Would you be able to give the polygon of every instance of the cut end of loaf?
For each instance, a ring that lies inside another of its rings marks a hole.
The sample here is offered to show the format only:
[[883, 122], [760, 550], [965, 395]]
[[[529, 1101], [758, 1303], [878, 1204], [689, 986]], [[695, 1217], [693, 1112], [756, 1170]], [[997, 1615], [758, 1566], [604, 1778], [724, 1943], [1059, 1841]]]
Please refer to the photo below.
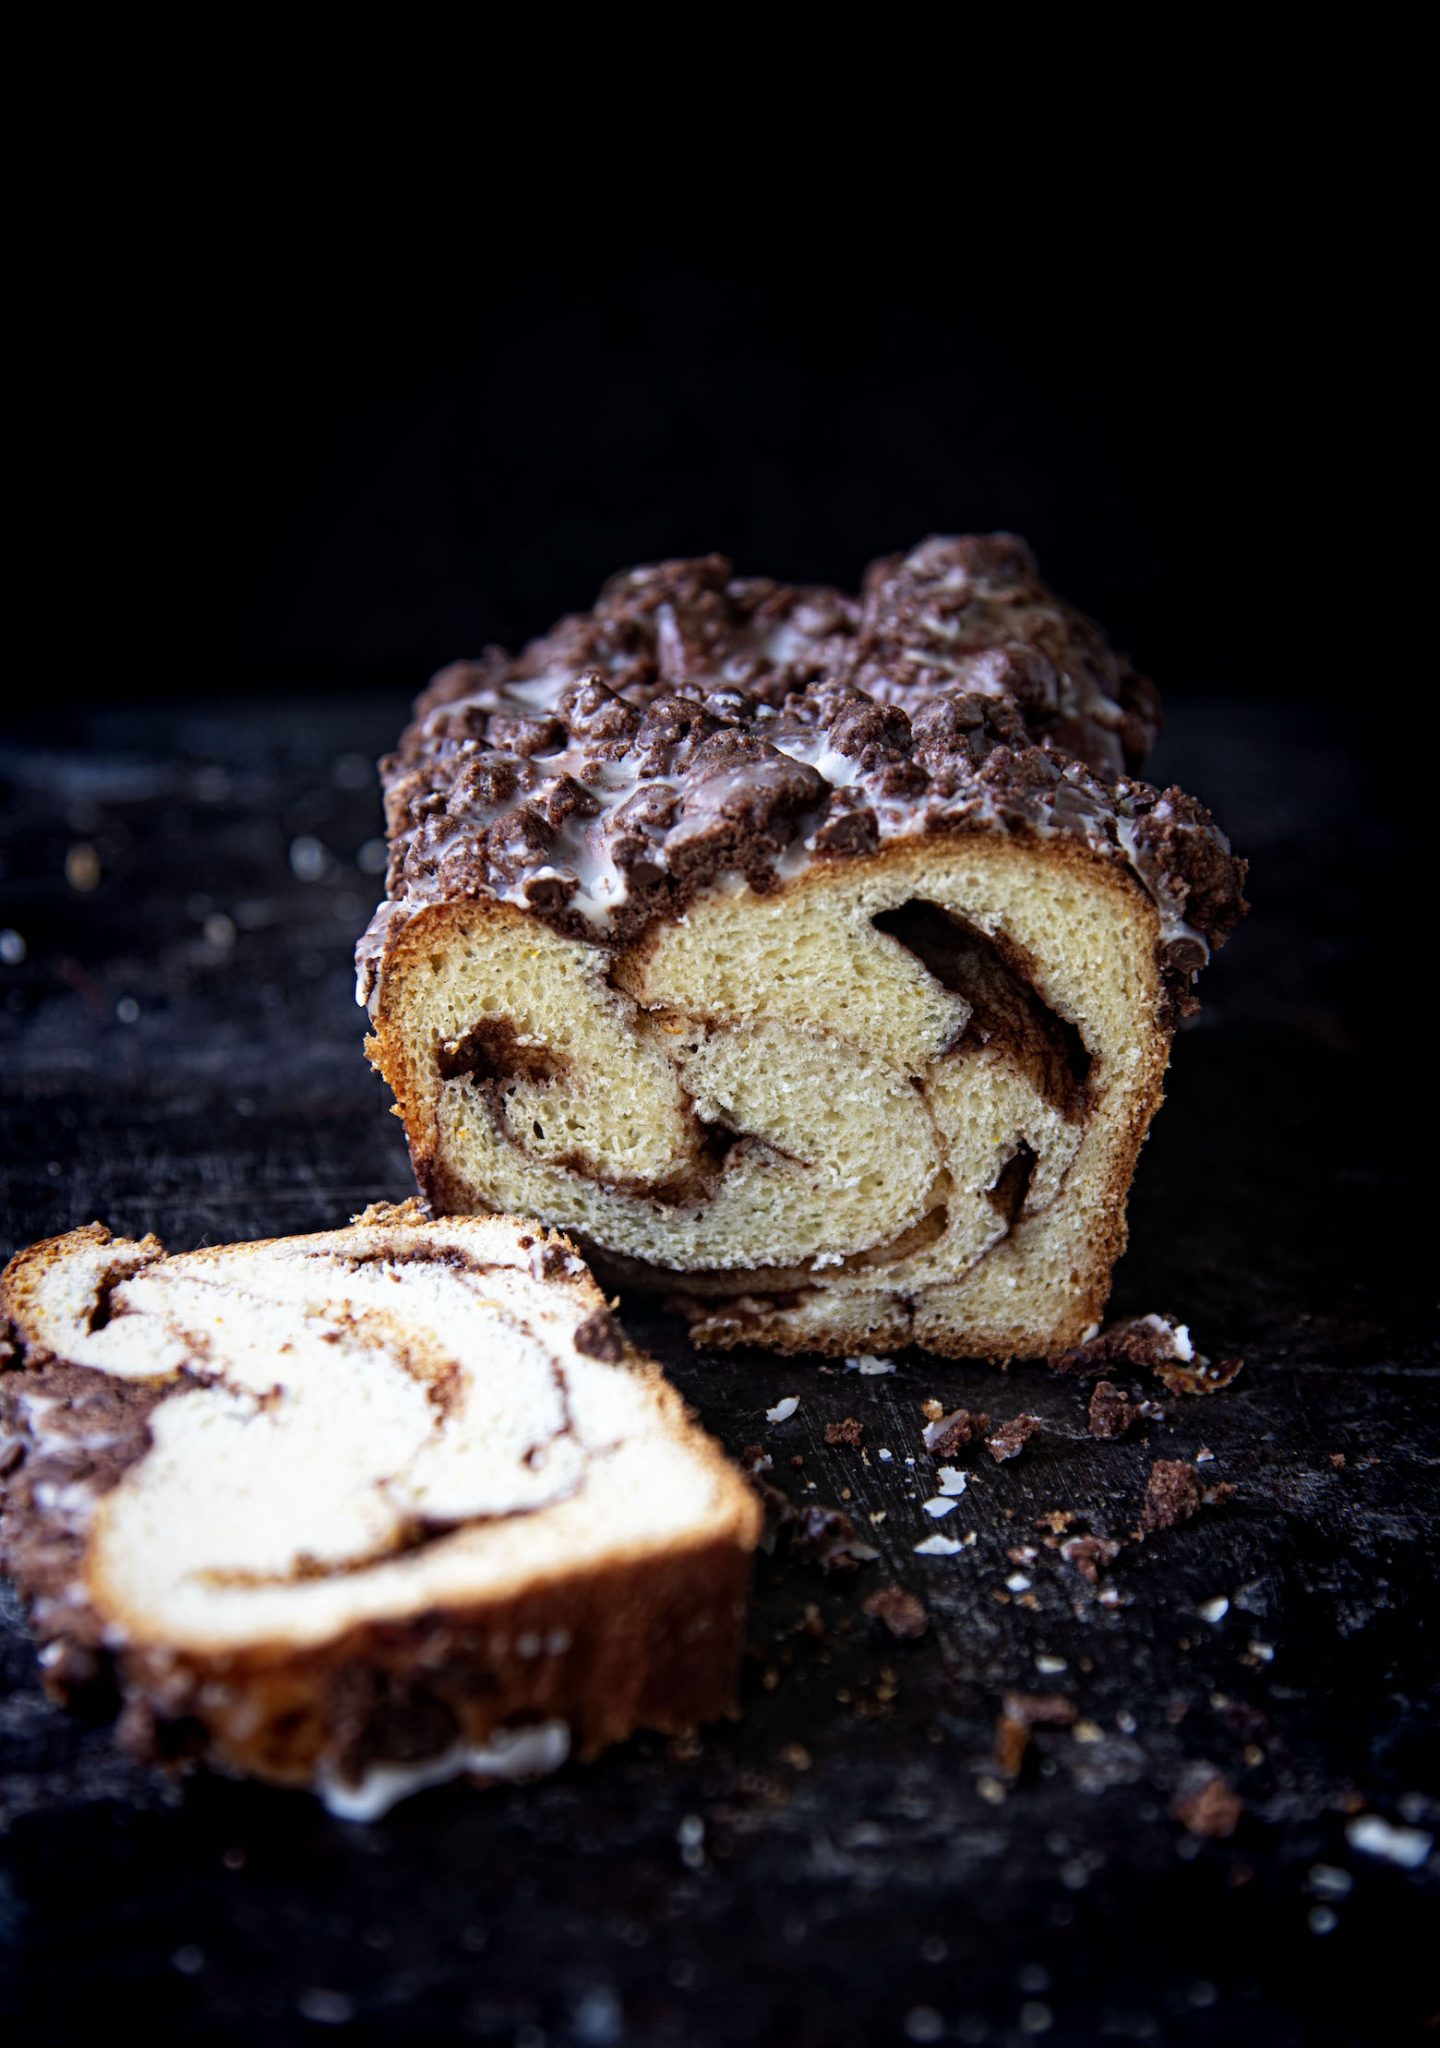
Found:
[[1153, 901], [1123, 871], [1083, 850], [1015, 834], [904, 841], [865, 858], [826, 863], [762, 892], [729, 877], [627, 947], [600, 949], [494, 900], [438, 905], [416, 916], [386, 948], [376, 1007], [376, 1061], [397, 1094], [420, 1183], [438, 1211], [526, 1208], [564, 1226], [621, 1282], [660, 1290], [687, 1313], [697, 1342], [850, 1355], [912, 1342], [955, 1357], [1033, 1355], [1076, 1343], [1101, 1313], [1124, 1236], [1124, 1197], [1159, 1094], [1171, 1036]]
[[126, 1703], [121, 1727], [146, 1755], [200, 1754], [221, 1767], [324, 1790], [337, 1811], [368, 1815], [405, 1790], [453, 1774], [512, 1776], [598, 1749], [643, 1725], [686, 1729], [731, 1709], [758, 1509], [753, 1496], [652, 1365], [627, 1344], [582, 1260], [565, 1238], [503, 1217], [423, 1223], [409, 1206], [373, 1209], [344, 1231], [167, 1256], [154, 1238], [132, 1244], [95, 1225], [21, 1253], [0, 1281], [0, 1304], [18, 1361], [0, 1395], [21, 1458], [4, 1483], [3, 1560], [29, 1601], [48, 1677], [61, 1692], [108, 1672]]

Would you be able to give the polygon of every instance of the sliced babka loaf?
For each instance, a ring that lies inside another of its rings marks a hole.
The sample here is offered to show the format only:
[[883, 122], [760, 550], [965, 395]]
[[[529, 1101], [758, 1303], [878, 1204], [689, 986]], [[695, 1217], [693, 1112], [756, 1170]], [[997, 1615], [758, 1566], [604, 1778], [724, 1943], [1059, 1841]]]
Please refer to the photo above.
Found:
[[1241, 913], [1243, 868], [1198, 802], [1131, 779], [1158, 725], [1155, 694], [1088, 621], [1046, 592], [1022, 543], [1005, 537], [934, 541], [870, 569], [861, 598], [737, 578], [716, 558], [633, 572], [514, 661], [498, 653], [439, 675], [385, 772], [391, 851], [388, 894], [359, 949], [360, 989], [374, 1016], [373, 1058], [396, 1094], [420, 1184], [437, 1211], [527, 1210], [571, 1231], [609, 1275], [671, 1295], [703, 1341], [851, 1353], [913, 1341], [951, 1355], [1051, 1352], [1078, 1341], [1101, 1314], [1125, 1231], [1126, 1194], [1195, 973]]

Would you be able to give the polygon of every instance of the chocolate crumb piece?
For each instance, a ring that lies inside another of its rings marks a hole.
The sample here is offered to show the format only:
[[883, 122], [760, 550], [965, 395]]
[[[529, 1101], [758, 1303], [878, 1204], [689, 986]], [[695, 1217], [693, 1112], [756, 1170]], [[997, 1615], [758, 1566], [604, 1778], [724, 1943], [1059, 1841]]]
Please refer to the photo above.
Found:
[[1170, 1811], [1192, 1835], [1214, 1839], [1226, 1839], [1234, 1833], [1243, 1812], [1244, 1802], [1221, 1773], [1213, 1772], [1193, 1789], [1175, 1798]]
[[1030, 1743], [1030, 1732], [1027, 1725], [1003, 1713], [995, 1723], [994, 1756], [995, 1766], [1002, 1776], [1013, 1779], [1019, 1776]]
[[1213, 1363], [1197, 1355], [1191, 1362], [1160, 1362], [1152, 1368], [1170, 1393], [1178, 1395], [1213, 1395], [1230, 1384], [1243, 1368], [1243, 1358], [1232, 1355]]
[[827, 1424], [825, 1428], [825, 1442], [830, 1445], [844, 1445], [857, 1448], [863, 1443], [864, 1425], [855, 1417], [847, 1417], [840, 1421]]
[[1088, 1424], [1091, 1435], [1097, 1439], [1108, 1440], [1123, 1437], [1141, 1417], [1142, 1409], [1109, 1380], [1102, 1379], [1096, 1383], [1089, 1403]]
[[1075, 1703], [1062, 1694], [1033, 1694], [1012, 1692], [1005, 1695], [995, 1729], [995, 1764], [1002, 1775], [1012, 1778], [1018, 1776], [1029, 1746], [1031, 1730], [1036, 1727], [1068, 1727], [1074, 1724], [1077, 1714]]
[[1004, 1695], [1003, 1714], [1027, 1727], [1070, 1727], [1078, 1717], [1074, 1701], [1060, 1693], [1039, 1694], [1011, 1692]]
[[623, 1341], [612, 1318], [605, 1311], [595, 1311], [583, 1321], [577, 1329], [573, 1339], [575, 1351], [608, 1363], [618, 1362], [623, 1355]]
[[990, 1427], [990, 1418], [987, 1413], [960, 1408], [933, 1418], [924, 1431], [925, 1448], [938, 1458], [949, 1457], [983, 1437]]
[[1140, 1538], [1175, 1527], [1190, 1519], [1202, 1505], [1219, 1504], [1233, 1495], [1234, 1487], [1226, 1481], [1208, 1489], [1201, 1486], [1197, 1467], [1183, 1461], [1161, 1459], [1154, 1462], [1149, 1476], [1140, 1526], [1137, 1533]]
[[857, 1539], [854, 1523], [841, 1509], [821, 1504], [812, 1504], [797, 1511], [792, 1538], [792, 1548], [819, 1563], [823, 1570], [852, 1570], [879, 1554], [873, 1547]]
[[1203, 1494], [1196, 1467], [1183, 1461], [1160, 1459], [1153, 1464], [1148, 1479], [1139, 1533], [1143, 1536], [1172, 1528], [1190, 1519], [1202, 1504]]
[[789, 1462], [792, 1469], [800, 1470], [804, 1469], [805, 1463], [805, 1458], [803, 1453], [796, 1453], [791, 1456]]
[[863, 1610], [871, 1619], [880, 1623], [893, 1636], [899, 1639], [917, 1639], [927, 1632], [929, 1624], [926, 1609], [916, 1597], [898, 1585], [891, 1585], [871, 1595], [863, 1604]]
[[921, 1412], [927, 1422], [934, 1422], [940, 1420], [944, 1413], [943, 1404], [936, 1399], [930, 1398], [921, 1403]]
[[1100, 1565], [1111, 1563], [1119, 1554], [1122, 1544], [1112, 1539], [1096, 1536], [1077, 1536], [1066, 1539], [1060, 1546], [1060, 1555], [1092, 1585], [1097, 1584]]
[[1035, 1518], [1033, 1525], [1037, 1530], [1048, 1530], [1052, 1535], [1059, 1536], [1078, 1519], [1075, 1512], [1070, 1510], [1050, 1510]]
[[1019, 1455], [1025, 1446], [1043, 1431], [1043, 1426], [1039, 1417], [1023, 1412], [1004, 1424], [992, 1435], [988, 1437], [986, 1447], [997, 1462], [1007, 1461]]
[[1346, 1464], [1346, 1455], [1342, 1452], [1329, 1453], [1329, 1463], [1337, 1470], [1345, 1469]]
[[1083, 1344], [1049, 1358], [1048, 1364], [1057, 1373], [1090, 1375], [1118, 1367], [1153, 1371], [1170, 1392], [1180, 1395], [1212, 1394], [1230, 1383], [1242, 1368], [1243, 1359], [1231, 1355], [1213, 1364], [1195, 1350], [1188, 1327], [1172, 1315], [1150, 1314], [1119, 1320]]

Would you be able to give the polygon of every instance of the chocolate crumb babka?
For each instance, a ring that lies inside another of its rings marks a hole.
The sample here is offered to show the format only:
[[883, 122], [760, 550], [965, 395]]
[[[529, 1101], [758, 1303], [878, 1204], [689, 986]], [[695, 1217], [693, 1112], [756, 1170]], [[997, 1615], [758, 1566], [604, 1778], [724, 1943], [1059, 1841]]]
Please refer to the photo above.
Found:
[[563, 1239], [503, 1218], [420, 1223], [413, 1203], [326, 1234], [166, 1255], [158, 1240], [122, 1241], [95, 1224], [19, 1254], [0, 1286], [0, 1561], [27, 1599], [51, 1692], [119, 1708], [126, 1746], [155, 1761], [198, 1759], [283, 1784], [312, 1786], [345, 1818], [373, 1818], [404, 1794], [460, 1773], [486, 1779], [533, 1775], [647, 1726], [684, 1732], [733, 1708], [759, 1507], [751, 1488], [691, 1419], [658, 1370], [627, 1345], [584, 1264]]
[[437, 675], [384, 774], [391, 853], [386, 898], [358, 949], [359, 991], [373, 1016], [372, 1058], [395, 1092], [420, 1185], [436, 1213], [523, 1209], [565, 1228], [621, 1283], [659, 1288], [687, 1313], [697, 1341], [850, 1354], [915, 1342], [946, 1355], [1050, 1353], [1080, 1341], [1105, 1304], [1136, 1156], [1158, 1103], [1176, 1014], [1192, 1008], [1194, 975], [1243, 911], [1243, 866], [1199, 802], [1133, 779], [1159, 727], [1156, 693], [1080, 614], [1045, 590], [1023, 542], [1002, 536], [932, 540], [869, 569], [860, 597], [735, 577], [721, 558], [671, 563], [615, 578], [595, 606], [511, 658], [497, 651]]

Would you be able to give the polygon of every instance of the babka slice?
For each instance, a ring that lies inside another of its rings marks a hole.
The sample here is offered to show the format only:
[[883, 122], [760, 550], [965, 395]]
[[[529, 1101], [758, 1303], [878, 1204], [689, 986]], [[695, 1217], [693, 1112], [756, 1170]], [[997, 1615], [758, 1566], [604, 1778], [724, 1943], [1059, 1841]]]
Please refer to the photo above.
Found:
[[225, 1769], [319, 1790], [338, 1814], [370, 1819], [407, 1792], [462, 1772], [484, 1779], [529, 1775], [648, 1727], [683, 1731], [732, 1709], [759, 1506], [749, 1486], [694, 1423], [659, 1371], [626, 1344], [586, 1268], [565, 1240], [505, 1218], [420, 1223], [411, 1206], [369, 1211], [347, 1230], [166, 1256], [158, 1240], [121, 1241], [97, 1224], [22, 1252], [0, 1279], [10, 1369], [0, 1374], [0, 1402], [11, 1439], [0, 1503], [0, 1559], [27, 1598], [51, 1690], [119, 1695], [127, 1745], [153, 1760], [201, 1757]]
[[1063, 1349], [1099, 1319], [1124, 1236], [1126, 1193], [1195, 972], [1241, 913], [1243, 868], [1198, 802], [1131, 779], [1159, 721], [1154, 692], [1082, 617], [1044, 590], [1023, 543], [1000, 537], [932, 541], [869, 570], [861, 598], [737, 578], [716, 558], [633, 572], [514, 661], [497, 652], [439, 675], [385, 772], [391, 855], [387, 897], [359, 949], [360, 991], [375, 1019], [371, 1055], [396, 1094], [420, 1184], [437, 1212], [522, 1209], [568, 1228], [612, 1277], [662, 1289], [686, 1311], [699, 1341], [851, 1354], [914, 1341], [942, 1354], [1006, 1356]]

